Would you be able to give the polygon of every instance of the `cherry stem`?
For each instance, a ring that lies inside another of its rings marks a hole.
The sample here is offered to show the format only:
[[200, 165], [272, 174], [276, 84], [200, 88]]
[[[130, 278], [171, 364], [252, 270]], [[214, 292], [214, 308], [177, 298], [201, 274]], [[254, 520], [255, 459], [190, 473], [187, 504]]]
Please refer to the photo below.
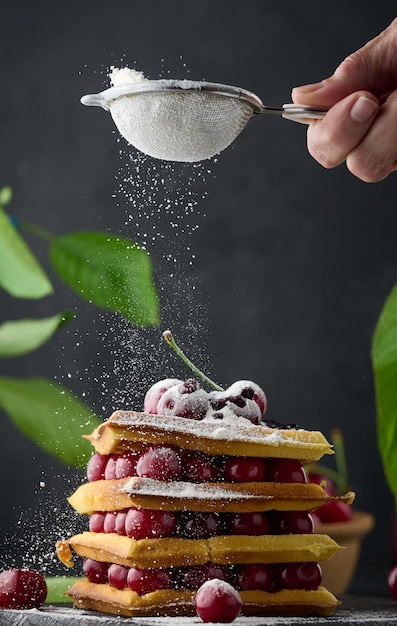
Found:
[[329, 479], [334, 483], [337, 495], [340, 495], [346, 492], [348, 489], [346, 482], [342, 476], [337, 471], [330, 468], [317, 463], [312, 463], [305, 466], [306, 474], [320, 474]]
[[188, 358], [181, 349], [176, 343], [170, 330], [163, 331], [163, 338], [167, 343], [178, 355], [183, 361], [193, 372], [199, 378], [215, 391], [223, 391], [223, 388], [218, 385], [209, 378], [196, 367]]
[[309, 464], [306, 468], [308, 474], [313, 473], [319, 473], [331, 479], [335, 485], [337, 494], [345, 493], [349, 489], [348, 479], [348, 475], [345, 454], [343, 436], [339, 429], [333, 429], [331, 432], [331, 439], [334, 447], [336, 470], [327, 467], [317, 463]]
[[343, 437], [341, 431], [338, 429], [333, 429], [331, 432], [331, 437], [335, 452], [335, 458], [337, 470], [347, 486], [348, 480], [348, 474], [345, 453]]

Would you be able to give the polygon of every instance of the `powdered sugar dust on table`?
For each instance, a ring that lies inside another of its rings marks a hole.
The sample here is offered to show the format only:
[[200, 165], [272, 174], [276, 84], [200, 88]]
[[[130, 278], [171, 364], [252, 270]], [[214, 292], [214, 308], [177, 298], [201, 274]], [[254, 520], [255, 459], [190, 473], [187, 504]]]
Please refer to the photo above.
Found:
[[[41, 609], [25, 610], [0, 610], [0, 626], [94, 626], [121, 626], [125, 624], [133, 624], [139, 626], [192, 626], [203, 623], [198, 617], [190, 618], [145, 617], [126, 618], [114, 616], [107, 616], [99, 613], [85, 611], [66, 606], [45, 606]], [[239, 617], [233, 622], [233, 626], [311, 626], [324, 624], [346, 626], [361, 624], [371, 626], [397, 626], [397, 616], [396, 603], [387, 597], [345, 596], [341, 607], [337, 609], [332, 616], [324, 618], [314, 617], [310, 618], [304, 617]]]

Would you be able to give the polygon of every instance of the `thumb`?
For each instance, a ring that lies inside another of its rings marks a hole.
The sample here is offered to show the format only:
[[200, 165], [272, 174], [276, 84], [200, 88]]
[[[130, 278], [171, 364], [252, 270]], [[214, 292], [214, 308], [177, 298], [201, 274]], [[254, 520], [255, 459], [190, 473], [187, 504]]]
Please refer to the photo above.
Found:
[[332, 76], [318, 83], [297, 87], [292, 90], [292, 98], [294, 103], [313, 105], [320, 107], [329, 108], [348, 95], [360, 90], [366, 90], [379, 98], [397, 88], [397, 19], [395, 19], [388, 28], [361, 48], [349, 56], [341, 63]]

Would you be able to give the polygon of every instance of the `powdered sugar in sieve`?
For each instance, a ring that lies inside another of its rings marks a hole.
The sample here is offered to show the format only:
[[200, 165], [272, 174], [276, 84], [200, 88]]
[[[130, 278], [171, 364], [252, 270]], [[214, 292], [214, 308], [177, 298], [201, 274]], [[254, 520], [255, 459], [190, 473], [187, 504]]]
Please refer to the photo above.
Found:
[[98, 94], [90, 94], [82, 97], [81, 102], [89, 106], [99, 106], [109, 111], [121, 135], [131, 144], [139, 150], [148, 155], [159, 159], [171, 161], [194, 162], [210, 158], [223, 150], [233, 142], [253, 116], [260, 113], [267, 113], [279, 115], [289, 119], [305, 122], [323, 117], [325, 112], [291, 104], [278, 108], [266, 107], [255, 94], [241, 88], [213, 83], [184, 80], [159, 80], [151, 81], [140, 78], [131, 82], [118, 84]]

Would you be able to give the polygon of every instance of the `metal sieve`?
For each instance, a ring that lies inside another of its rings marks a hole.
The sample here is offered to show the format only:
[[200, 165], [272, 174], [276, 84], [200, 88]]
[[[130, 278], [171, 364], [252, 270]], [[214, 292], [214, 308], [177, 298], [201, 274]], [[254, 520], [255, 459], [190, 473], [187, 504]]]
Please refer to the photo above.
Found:
[[287, 119], [308, 123], [314, 119], [319, 119], [324, 116], [326, 111], [287, 103], [280, 108], [266, 107], [255, 94], [240, 88], [221, 84], [186, 80], [145, 80], [135, 83], [130, 83], [108, 89], [100, 93], [86, 95], [81, 98], [82, 104], [89, 106], [99, 106], [109, 111], [121, 135], [131, 144], [143, 153], [156, 158], [169, 161], [194, 162], [210, 158], [219, 153], [232, 143], [245, 127], [250, 119], [260, 113], [279, 115]]

